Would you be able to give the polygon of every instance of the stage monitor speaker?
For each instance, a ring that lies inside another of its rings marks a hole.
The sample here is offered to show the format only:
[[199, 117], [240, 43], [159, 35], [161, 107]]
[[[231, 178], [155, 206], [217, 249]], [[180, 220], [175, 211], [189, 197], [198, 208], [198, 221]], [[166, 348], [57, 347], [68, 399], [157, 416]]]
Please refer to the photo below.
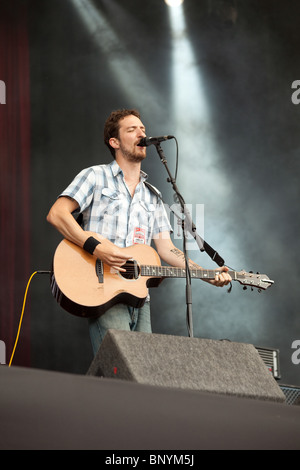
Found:
[[231, 395], [281, 402], [285, 402], [285, 396], [253, 345], [233, 342], [136, 332], [128, 332], [116, 330], [108, 330], [100, 347], [87, 373], [88, 375], [101, 376], [108, 378], [117, 378], [136, 382], [142, 384]]

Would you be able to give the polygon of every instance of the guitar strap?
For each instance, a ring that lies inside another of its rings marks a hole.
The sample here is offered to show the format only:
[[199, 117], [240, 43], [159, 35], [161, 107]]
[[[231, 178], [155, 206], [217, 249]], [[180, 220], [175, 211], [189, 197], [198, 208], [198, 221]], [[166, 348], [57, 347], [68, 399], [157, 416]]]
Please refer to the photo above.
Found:
[[[223, 258], [219, 255], [217, 251], [212, 248], [205, 240], [201, 239], [203, 248], [202, 247], [201, 251], [205, 251], [210, 257], [219, 267], [224, 266], [225, 262]], [[157, 190], [156, 188], [146, 181], [144, 183], [149, 190], [157, 196], [164, 204], [168, 206], [169, 209], [176, 215], [172, 209], [170, 207], [163, 199], [161, 195]]]

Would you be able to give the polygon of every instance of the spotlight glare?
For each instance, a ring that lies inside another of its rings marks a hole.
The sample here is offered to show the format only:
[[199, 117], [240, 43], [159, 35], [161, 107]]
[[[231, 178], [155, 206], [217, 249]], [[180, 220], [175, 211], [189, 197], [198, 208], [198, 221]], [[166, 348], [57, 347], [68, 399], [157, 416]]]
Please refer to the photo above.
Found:
[[182, 4], [184, 0], [165, 0], [165, 2], [168, 6], [172, 7], [176, 7]]

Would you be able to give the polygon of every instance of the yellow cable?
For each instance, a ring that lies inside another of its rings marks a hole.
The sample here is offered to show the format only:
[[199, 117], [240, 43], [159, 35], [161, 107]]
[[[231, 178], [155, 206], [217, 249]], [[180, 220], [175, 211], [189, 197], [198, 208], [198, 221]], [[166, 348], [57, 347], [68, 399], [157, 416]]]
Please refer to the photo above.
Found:
[[9, 365], [10, 368], [13, 359], [18, 341], [20, 333], [21, 327], [22, 322], [25, 308], [26, 301], [28, 289], [32, 279], [35, 274], [39, 271], [35, 271], [31, 276], [27, 284], [27, 286], [25, 292], [22, 310], [21, 316], [20, 320], [17, 334], [13, 350], [10, 360]]

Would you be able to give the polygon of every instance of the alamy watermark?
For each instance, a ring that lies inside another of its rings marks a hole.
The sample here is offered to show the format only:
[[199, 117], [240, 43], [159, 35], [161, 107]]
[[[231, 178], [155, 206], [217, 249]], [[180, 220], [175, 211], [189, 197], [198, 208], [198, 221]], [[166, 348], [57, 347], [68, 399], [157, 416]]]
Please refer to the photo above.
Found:
[[291, 96], [291, 100], [293, 104], [298, 105], [300, 102], [300, 80], [294, 80], [291, 86], [292, 89], [295, 89]]
[[6, 363], [6, 346], [4, 342], [5, 341], [0, 340], [0, 365], [5, 365]]
[[293, 364], [295, 365], [299, 365], [300, 363], [300, 340], [294, 340], [291, 346], [292, 349], [296, 349], [295, 350], [292, 355], [291, 359]]
[[204, 240], [204, 204], [184, 204], [184, 209], [177, 203], [170, 206], [164, 203], [164, 206], [171, 224], [173, 231], [173, 239], [182, 240], [185, 233], [186, 241], [186, 248], [189, 250], [196, 250], [200, 248], [195, 239], [196, 234]]
[[6, 86], [4, 81], [0, 80], [0, 104], [6, 104]]

